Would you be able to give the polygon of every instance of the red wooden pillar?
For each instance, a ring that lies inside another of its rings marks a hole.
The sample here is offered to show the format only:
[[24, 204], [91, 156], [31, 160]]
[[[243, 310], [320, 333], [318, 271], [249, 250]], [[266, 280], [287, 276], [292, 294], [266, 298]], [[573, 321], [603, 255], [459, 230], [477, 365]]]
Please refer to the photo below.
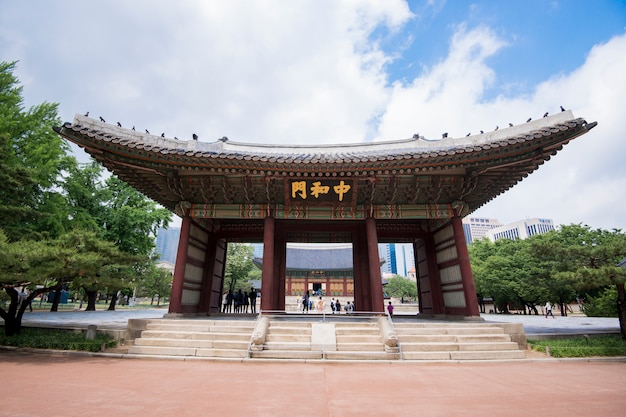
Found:
[[261, 311], [273, 310], [274, 300], [273, 301], [274, 287], [274, 253], [275, 219], [272, 217], [266, 217], [264, 221], [263, 252], [262, 280], [261, 291], [261, 301], [260, 305]]
[[191, 223], [191, 217], [185, 215], [182, 219], [181, 229], [177, 254], [170, 298], [169, 313], [182, 313], [182, 296], [184, 281], [185, 270], [187, 262], [187, 258]]
[[371, 312], [384, 313], [384, 298], [382, 284], [382, 279], [380, 269], [380, 259], [378, 249], [378, 240], [375, 219], [372, 217], [368, 217], [365, 222], [366, 228], [367, 247], [369, 268], [370, 286]]
[[457, 216], [452, 218], [452, 224], [459, 265], [460, 267], [463, 285], [467, 311], [467, 316], [478, 316], [480, 315], [478, 302], [471, 267], [470, 261], [461, 218]]
[[272, 310], [281, 311], [285, 311], [285, 299], [286, 295], [285, 291], [286, 277], [286, 251], [287, 237], [285, 229], [280, 224], [274, 228], [274, 263], [272, 303]]
[[353, 300], [357, 307], [361, 311], [369, 311], [371, 308], [369, 262], [366, 240], [365, 224], [361, 223], [358, 228], [355, 228], [352, 239], [353, 249]]

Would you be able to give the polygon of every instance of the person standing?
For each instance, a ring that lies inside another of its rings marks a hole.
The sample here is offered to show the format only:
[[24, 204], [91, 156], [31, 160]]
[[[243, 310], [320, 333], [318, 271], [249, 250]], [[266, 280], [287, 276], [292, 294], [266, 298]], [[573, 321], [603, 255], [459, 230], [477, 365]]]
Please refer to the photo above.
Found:
[[317, 303], [317, 311], [319, 314], [323, 313], [324, 309], [324, 304], [322, 296], [319, 296], [319, 299]]
[[222, 311], [222, 313], [226, 313], [227, 312], [228, 300], [228, 292], [226, 292], [223, 294], [222, 301], [223, 306]]
[[335, 303], [335, 309], [338, 315], [339, 313], [340, 315], [341, 309], [341, 304], [339, 299], [337, 299]]
[[332, 297], [331, 302], [331, 308], [332, 314], [335, 314], [336, 304], [334, 297], [333, 299]]
[[548, 316], [552, 316], [553, 319], [556, 319], [555, 318], [552, 312], [552, 306], [550, 302], [548, 300], [545, 305], [545, 317], [547, 320]]
[[310, 297], [308, 289], [302, 299], [303, 305], [303, 314], [306, 310], [307, 315], [309, 311], [309, 307]]
[[256, 307], [257, 293], [253, 286], [250, 290], [249, 297], [250, 301], [251, 311], [252, 314], [256, 314]]
[[243, 294], [243, 310], [242, 312], [246, 314], [248, 313], [249, 302], [250, 302], [248, 293], [244, 291]]
[[233, 293], [232, 295], [232, 290], [228, 290], [227, 297], [227, 307], [226, 312], [228, 313], [232, 313], [232, 306], [234, 298]]

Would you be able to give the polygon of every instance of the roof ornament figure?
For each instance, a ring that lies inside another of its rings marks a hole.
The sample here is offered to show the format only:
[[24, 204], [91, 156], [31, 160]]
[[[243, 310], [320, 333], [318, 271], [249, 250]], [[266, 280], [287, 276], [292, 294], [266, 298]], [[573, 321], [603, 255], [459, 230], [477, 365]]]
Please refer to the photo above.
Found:
[[198, 140], [198, 135], [194, 133], [192, 136], [193, 140], [197, 140], [196, 141]]
[[106, 123], [105, 119], [102, 119], [104, 118], [100, 116], [99, 118], [101, 122]]

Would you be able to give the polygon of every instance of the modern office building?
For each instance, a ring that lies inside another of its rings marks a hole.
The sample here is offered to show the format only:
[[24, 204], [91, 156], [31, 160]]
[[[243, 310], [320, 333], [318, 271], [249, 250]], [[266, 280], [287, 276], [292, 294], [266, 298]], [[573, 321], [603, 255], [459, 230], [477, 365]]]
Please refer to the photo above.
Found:
[[403, 243], [386, 243], [378, 245], [380, 257], [385, 259], [385, 263], [382, 265], [381, 272], [384, 274], [407, 276], [410, 269], [415, 267], [415, 260], [412, 245]]
[[490, 218], [485, 218], [470, 216], [468, 216], [462, 219], [463, 228], [465, 235], [466, 243], [469, 244], [476, 240], [479, 240], [485, 237], [487, 232], [492, 229], [496, 227], [502, 226], [499, 220]]
[[494, 242], [500, 239], [510, 239], [514, 240], [519, 239], [524, 239], [534, 235], [546, 233], [555, 229], [552, 219], [534, 218], [526, 219], [493, 228], [487, 231], [486, 236], [493, 242]]
[[157, 232], [156, 243], [156, 250], [159, 255], [159, 260], [168, 262], [172, 264], [175, 264], [180, 234], [180, 228], [169, 228], [167, 229], [159, 228]]

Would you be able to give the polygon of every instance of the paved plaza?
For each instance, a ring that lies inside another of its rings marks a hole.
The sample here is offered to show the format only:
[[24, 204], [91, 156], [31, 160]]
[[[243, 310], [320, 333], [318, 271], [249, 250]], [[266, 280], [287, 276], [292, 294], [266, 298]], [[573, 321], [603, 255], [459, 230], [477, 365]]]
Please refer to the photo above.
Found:
[[[168, 311], [164, 308], [151, 308], [149, 309], [125, 309], [114, 311], [101, 310], [97, 311], [61, 311], [54, 313], [38, 311], [24, 313], [23, 324], [27, 326], [45, 325], [51, 327], [58, 326], [83, 328], [93, 323], [102, 329], [122, 329], [126, 327], [129, 318], [162, 318]], [[565, 334], [612, 333], [619, 333], [619, 322], [617, 318], [605, 318], [587, 317], [580, 315], [572, 315], [565, 317], [558, 316], [554, 319], [542, 316], [487, 314], [483, 314], [482, 318], [487, 322], [523, 323], [526, 335]], [[408, 316], [396, 315], [393, 320], [416, 320], [414, 315]]]
[[363, 363], [285, 363], [269, 362], [247, 363], [222, 361], [134, 360], [86, 356], [60, 356], [0, 351], [0, 366], [5, 400], [0, 408], [0, 417], [148, 416], [152, 417], [193, 416], [300, 417], [304, 415], [319, 417], [349, 417], [390, 416], [397, 417], [492, 416], [523, 417], [533, 416], [604, 417], [622, 417], [626, 408], [626, 362], [606, 361], [526, 361], [499, 363], [424, 364], [408, 363], [381, 364]]
[[[317, 417], [414, 416], [428, 417], [505, 415], [509, 417], [536, 415], [553, 415], [611, 417], [623, 416], [626, 408], [626, 363], [625, 359], [559, 360], [544, 357], [518, 361], [446, 363], [363, 363], [317, 363], [262, 361], [255, 362], [195, 360], [122, 359], [116, 355], [96, 356], [87, 353], [47, 354], [0, 350], [0, 370], [5, 384], [3, 390], [6, 400], [0, 408], [0, 416], [58, 417], [75, 416], [204, 416], [291, 417], [311, 414]], [[145, 310], [36, 312], [24, 314], [24, 325], [82, 327], [95, 323], [99, 328], [124, 329], [129, 318], [161, 318], [166, 309]], [[617, 332], [619, 328], [617, 319], [571, 316], [546, 319], [542, 316], [483, 315], [486, 322], [523, 322], [527, 334], [573, 334]]]

